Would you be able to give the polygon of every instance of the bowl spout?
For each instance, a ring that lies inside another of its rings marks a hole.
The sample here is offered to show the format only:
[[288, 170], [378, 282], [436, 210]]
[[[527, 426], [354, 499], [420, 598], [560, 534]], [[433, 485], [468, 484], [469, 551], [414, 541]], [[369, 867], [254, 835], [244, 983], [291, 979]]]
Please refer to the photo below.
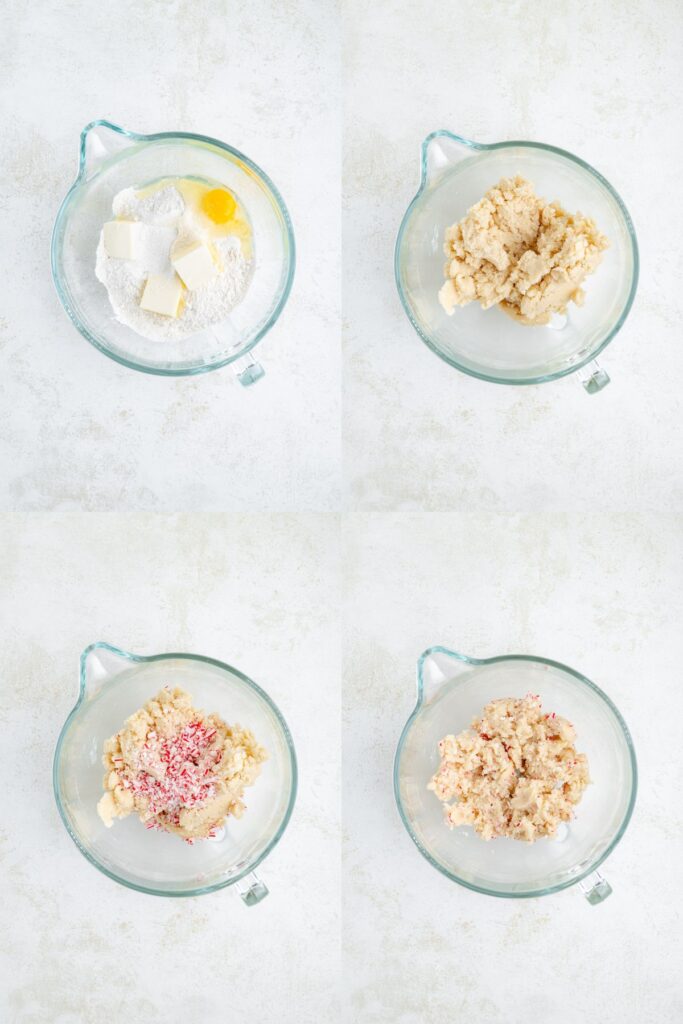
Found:
[[418, 660], [417, 673], [418, 704], [427, 703], [439, 692], [445, 683], [452, 682], [455, 678], [468, 672], [477, 661], [442, 646], [437, 645], [429, 648], [423, 652]]
[[421, 188], [428, 187], [436, 184], [450, 168], [475, 152], [483, 148], [480, 144], [454, 134], [445, 130], [436, 130], [426, 137], [422, 144], [422, 173]]
[[95, 176], [104, 162], [116, 154], [135, 145], [139, 137], [121, 127], [105, 120], [96, 120], [88, 124], [81, 133], [80, 146], [80, 158], [79, 177], [88, 180]]
[[115, 647], [105, 642], [97, 642], [90, 645], [82, 652], [80, 662], [80, 679], [81, 697], [92, 698], [99, 692], [104, 685], [130, 667], [131, 661], [139, 660], [136, 656]]

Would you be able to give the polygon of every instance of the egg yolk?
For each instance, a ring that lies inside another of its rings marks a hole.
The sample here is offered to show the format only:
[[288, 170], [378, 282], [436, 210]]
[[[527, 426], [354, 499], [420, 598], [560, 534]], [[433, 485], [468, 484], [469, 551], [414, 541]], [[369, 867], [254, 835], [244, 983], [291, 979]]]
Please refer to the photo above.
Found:
[[229, 221], [234, 215], [236, 208], [236, 201], [230, 193], [222, 189], [214, 189], [207, 192], [202, 199], [202, 207], [203, 211], [210, 220], [217, 224], [223, 224]]

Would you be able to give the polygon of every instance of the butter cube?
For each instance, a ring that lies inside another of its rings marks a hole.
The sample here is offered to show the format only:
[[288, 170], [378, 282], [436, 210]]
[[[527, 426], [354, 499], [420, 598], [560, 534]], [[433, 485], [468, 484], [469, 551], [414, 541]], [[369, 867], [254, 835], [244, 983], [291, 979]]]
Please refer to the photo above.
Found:
[[183, 290], [182, 284], [177, 275], [169, 276], [157, 274], [152, 274], [147, 279], [140, 303], [142, 309], [170, 317], [177, 317]]
[[103, 228], [104, 246], [109, 256], [119, 259], [133, 260], [137, 258], [141, 247], [141, 233], [142, 225], [138, 222], [132, 221], [118, 220], [105, 223]]
[[205, 285], [215, 276], [217, 269], [207, 245], [198, 243], [172, 256], [172, 265], [188, 289], [195, 290]]

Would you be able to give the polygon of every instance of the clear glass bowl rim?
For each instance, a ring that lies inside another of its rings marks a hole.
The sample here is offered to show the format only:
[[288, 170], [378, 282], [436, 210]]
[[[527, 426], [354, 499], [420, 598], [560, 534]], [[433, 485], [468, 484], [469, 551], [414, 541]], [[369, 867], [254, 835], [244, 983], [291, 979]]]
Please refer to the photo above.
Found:
[[[576, 884], [596, 870], [612, 852], [623, 836], [628, 826], [635, 806], [638, 784], [637, 762], [633, 742], [627, 725], [616, 706], [600, 688], [585, 676], [561, 662], [532, 655], [505, 655], [484, 659], [471, 658], [439, 644], [426, 649], [418, 660], [417, 683], [417, 702], [402, 731], [397, 747], [394, 760], [393, 783], [395, 800], [403, 824], [415, 845], [430, 864], [449, 879], [470, 890], [484, 895], [514, 899], [539, 897], [561, 891]], [[470, 666], [480, 666], [509, 661], [524, 661], [545, 665], [562, 670], [590, 689], [607, 704], [620, 725], [628, 748], [632, 773], [632, 787], [628, 806], [621, 824], [609, 846], [591, 866], [579, 875], [559, 884], [530, 892], [503, 893], [472, 884], [440, 865], [423, 846], [414, 833], [402, 803], [400, 792], [399, 768], [404, 745], [413, 723], [420, 712], [424, 701], [423, 664], [433, 654], [443, 654]]]
[[[282, 313], [292, 288], [296, 264], [296, 244], [290, 215], [282, 196], [268, 175], [255, 163], [240, 151], [217, 139], [199, 134], [183, 132], [168, 132], [144, 134], [128, 130], [105, 119], [97, 119], [87, 124], [81, 132], [78, 175], [63, 199], [56, 217], [51, 240], [51, 268], [52, 278], [61, 304], [76, 329], [100, 352], [122, 365], [138, 371], [155, 375], [174, 377], [198, 375], [221, 368], [243, 357], [257, 345], [274, 325]], [[57, 240], [76, 189], [80, 186], [86, 171], [86, 142], [88, 133], [95, 127], [104, 127], [136, 142], [152, 142], [166, 139], [194, 141], [224, 150], [248, 166], [257, 177], [270, 191], [283, 218], [286, 230], [288, 265], [287, 277], [279, 300], [267, 322], [247, 346], [234, 355], [202, 366], [181, 369], [149, 367], [128, 359], [113, 352], [99, 341], [82, 323], [70, 305], [61, 282]]]
[[[136, 655], [101, 640], [86, 647], [81, 656], [81, 662], [78, 700], [64, 722], [57, 741], [53, 762], [53, 787], [56, 804], [63, 823], [69, 835], [85, 858], [103, 874], [126, 887], [142, 893], [174, 898], [197, 896], [217, 891], [235, 883], [253, 871], [270, 853], [282, 837], [292, 815], [298, 788], [298, 769], [293, 739], [282, 713], [267, 693], [251, 679], [239, 670], [222, 661], [204, 656], [189, 653], [173, 652], [148, 656]], [[134, 664], [176, 659], [202, 662], [226, 670], [240, 678], [266, 702], [275, 715], [283, 731], [289, 754], [292, 777], [289, 799], [282, 821], [277, 831], [262, 853], [238, 875], [205, 887], [170, 892], [136, 884], [119, 876], [102, 865], [81, 842], [72, 829], [63, 805], [59, 782], [60, 755], [64, 739], [86, 696], [86, 684], [85, 667], [87, 657], [92, 651], [104, 649]]]
[[[597, 358], [621, 329], [630, 311], [636, 294], [639, 276], [639, 252], [635, 229], [629, 213], [622, 199], [607, 179], [591, 165], [568, 151], [551, 145], [527, 140], [513, 140], [487, 144], [475, 142], [444, 129], [440, 129], [430, 133], [423, 141], [421, 147], [421, 177], [419, 189], [407, 208], [400, 225], [394, 249], [394, 273], [397, 290], [404, 310], [411, 324], [422, 340], [432, 352], [448, 364], [472, 377], [489, 382], [506, 385], [532, 385], [552, 381], [576, 372]], [[400, 255], [404, 233], [413, 210], [427, 187], [427, 154], [430, 142], [439, 137], [447, 137], [475, 151], [489, 151], [521, 146], [538, 149], [557, 154], [572, 161], [593, 175], [607, 190], [615, 200], [624, 217], [632, 247], [633, 271], [630, 291], [620, 317], [596, 350], [580, 362], [554, 373], [527, 378], [515, 379], [494, 376], [469, 368], [441, 351], [422, 330], [415, 320], [401, 282], [400, 265]]]

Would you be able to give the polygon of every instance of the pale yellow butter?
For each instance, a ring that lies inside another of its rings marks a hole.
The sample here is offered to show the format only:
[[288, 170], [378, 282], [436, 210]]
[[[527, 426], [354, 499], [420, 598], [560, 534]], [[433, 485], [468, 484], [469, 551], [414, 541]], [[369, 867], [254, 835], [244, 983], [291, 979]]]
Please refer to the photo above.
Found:
[[208, 247], [201, 243], [196, 243], [172, 256], [172, 264], [176, 272], [188, 289], [194, 291], [209, 283], [216, 276], [217, 268], [210, 251]]
[[136, 259], [140, 253], [142, 225], [137, 221], [115, 220], [104, 224], [103, 229], [104, 246], [107, 254], [113, 258], [131, 260]]
[[172, 277], [158, 274], [153, 274], [148, 277], [140, 302], [140, 307], [145, 310], [173, 318], [178, 316], [183, 290], [182, 283], [176, 274]]

